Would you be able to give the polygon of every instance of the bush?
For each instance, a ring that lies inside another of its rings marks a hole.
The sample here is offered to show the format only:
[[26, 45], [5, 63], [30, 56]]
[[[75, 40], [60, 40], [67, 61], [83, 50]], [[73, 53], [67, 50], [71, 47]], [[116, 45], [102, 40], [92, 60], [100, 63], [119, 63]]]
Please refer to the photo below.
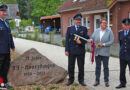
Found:
[[54, 39], [55, 30], [49, 32], [50, 38], [50, 43], [53, 43]]
[[62, 46], [65, 47], [65, 40], [66, 42], [65, 38], [63, 39], [62, 40]]
[[44, 42], [44, 39], [42, 38], [38, 38], [39, 43], [40, 42]]
[[38, 30], [34, 30], [34, 36], [33, 40], [38, 40], [38, 33], [39, 35]]
[[26, 39], [31, 40], [32, 39], [31, 35], [28, 35], [27, 33], [26, 38]]
[[41, 90], [40, 87], [38, 87], [34, 90]]
[[51, 85], [50, 90], [56, 89], [59, 89], [59, 87], [53, 86], [52, 87]]

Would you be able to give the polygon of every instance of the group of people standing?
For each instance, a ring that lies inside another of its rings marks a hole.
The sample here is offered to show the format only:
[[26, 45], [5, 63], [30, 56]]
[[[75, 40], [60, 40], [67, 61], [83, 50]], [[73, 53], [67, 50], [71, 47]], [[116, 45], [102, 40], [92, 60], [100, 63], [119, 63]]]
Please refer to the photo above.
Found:
[[[71, 26], [67, 28], [66, 39], [65, 51], [65, 55], [68, 56], [68, 70], [69, 78], [67, 83], [66, 84], [67, 86], [71, 85], [74, 81], [74, 76], [75, 62], [77, 58], [78, 69], [79, 71], [78, 75], [78, 79], [79, 83], [83, 86], [86, 86], [86, 84], [84, 81], [84, 73], [85, 55], [85, 43], [90, 43], [94, 42], [96, 45], [97, 46], [94, 51], [96, 67], [95, 70], [95, 84], [94, 82], [93, 86], [98, 86], [100, 83], [101, 64], [102, 63], [103, 63], [104, 77], [105, 86], [108, 87], [109, 87], [109, 61], [110, 51], [110, 47], [114, 42], [114, 36], [112, 30], [108, 27], [107, 26], [107, 21], [106, 19], [102, 19], [100, 22], [100, 28], [94, 31], [91, 38], [89, 38], [88, 31], [86, 27], [82, 26], [81, 27], [81, 23], [82, 15], [79, 13], [73, 17], [75, 25]], [[122, 20], [122, 25], [123, 29], [119, 31], [119, 35], [120, 53], [120, 84], [116, 87], [117, 89], [121, 88], [126, 87], [126, 79], [125, 74], [127, 63], [130, 71], [130, 45], [130, 32], [129, 34], [130, 26], [130, 19], [128, 18], [126, 18]], [[79, 38], [75, 39], [75, 34], [76, 34], [84, 38], [88, 39], [87, 41], [81, 38]]]
[[[77, 58], [78, 70], [79, 68], [78, 79], [79, 83], [83, 86], [86, 86], [86, 83], [84, 81], [84, 74], [85, 54], [85, 43], [89, 42], [87, 43], [95, 42], [98, 46], [95, 50], [95, 60], [96, 64], [95, 77], [96, 75], [94, 86], [98, 86], [100, 83], [101, 63], [103, 63], [104, 69], [104, 78], [105, 86], [108, 87], [109, 87], [109, 66], [110, 46], [113, 44], [114, 40], [113, 31], [112, 33], [111, 29], [107, 28], [107, 20], [103, 19], [101, 20], [100, 25], [102, 27], [96, 30], [95, 30], [90, 40], [89, 37], [87, 27], [81, 26], [81, 21], [82, 15], [80, 14], [76, 14], [74, 17], [74, 21], [75, 25], [73, 26], [68, 27], [66, 35], [65, 55], [68, 56], [68, 70], [69, 78], [67, 83], [66, 84], [67, 86], [71, 85], [74, 81], [74, 76], [75, 62]], [[3, 79], [3, 83], [5, 83], [4, 87], [8, 88], [12, 87], [8, 85], [8, 83], [7, 76], [10, 64], [10, 49], [11, 47], [12, 51], [15, 51], [15, 47], [11, 32], [11, 30], [8, 21], [5, 19], [7, 14], [7, 9], [8, 9], [7, 5], [1, 5], [0, 8], [0, 80], [1, 78]], [[126, 18], [122, 20], [122, 25], [123, 29], [119, 31], [118, 37], [119, 35], [120, 53], [120, 84], [115, 88], [121, 88], [126, 87], [126, 79], [125, 74], [127, 63], [130, 71], [130, 31], [130, 19], [128, 18]], [[74, 33], [84, 38], [88, 39], [88, 41], [78, 38], [75, 39]]]

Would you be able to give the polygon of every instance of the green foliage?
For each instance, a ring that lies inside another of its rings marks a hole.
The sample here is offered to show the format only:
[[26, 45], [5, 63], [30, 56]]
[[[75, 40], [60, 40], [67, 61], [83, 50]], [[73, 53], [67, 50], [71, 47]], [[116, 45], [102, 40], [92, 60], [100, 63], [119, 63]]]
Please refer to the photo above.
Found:
[[32, 25], [32, 19], [28, 19], [28, 20], [23, 19], [22, 21], [21, 19], [20, 26], [20, 27], [24, 27]]
[[38, 30], [34, 30], [34, 38], [32, 39], [37, 40], [38, 40], [38, 34], [39, 34]]
[[57, 8], [65, 1], [67, 0], [17, 0], [17, 1], [19, 5], [20, 15], [22, 19], [27, 19], [32, 18], [32, 19], [35, 23], [35, 25], [39, 25], [40, 24], [40, 20], [39, 20], [41, 16], [45, 16], [57, 14], [55, 11], [56, 9]]
[[108, 6], [115, 0], [109, 0], [106, 4], [106, 6]]
[[42, 16], [48, 16], [58, 14], [55, 12], [56, 8], [57, 8], [65, 1], [63, 0], [33, 0], [30, 2], [31, 10], [32, 8], [31, 15], [31, 16], [35, 22], [38, 22], [38, 19]]
[[14, 88], [10, 88], [9, 90], [14, 90]]
[[65, 40], [66, 42], [65, 37], [62, 41], [62, 46], [65, 47]]
[[53, 86], [52, 87], [51, 85], [50, 90], [56, 89], [59, 89], [59, 87]]
[[0, 4], [17, 4], [17, 0], [0, 0]]
[[76, 87], [80, 85], [77, 83], [74, 83], [71, 85]]
[[50, 38], [49, 37], [50, 43], [53, 43], [54, 39], [55, 30], [49, 32]]
[[44, 42], [44, 39], [42, 38], [38, 38], [39, 43], [40, 42]]
[[26, 39], [31, 40], [32, 39], [31, 35], [28, 35], [27, 33], [26, 38]]
[[16, 24], [14, 20], [10, 20], [9, 23], [10, 27], [14, 29], [16, 26], [15, 27]]
[[19, 5], [19, 9], [21, 18], [23, 19], [27, 19], [31, 18], [30, 15], [30, 8], [31, 10], [30, 5], [28, 5], [30, 1], [31, 0], [17, 0], [17, 1]]
[[42, 88], [38, 87], [34, 90], [42, 90], [40, 89]]
[[74, 86], [72, 89], [71, 87], [71, 90], [75, 90]]

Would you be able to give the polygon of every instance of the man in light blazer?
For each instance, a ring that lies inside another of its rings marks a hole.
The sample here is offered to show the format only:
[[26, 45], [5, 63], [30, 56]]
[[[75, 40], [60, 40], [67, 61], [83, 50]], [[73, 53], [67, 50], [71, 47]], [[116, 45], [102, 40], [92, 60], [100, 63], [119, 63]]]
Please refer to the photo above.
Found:
[[110, 46], [113, 44], [114, 40], [113, 31], [112, 33], [111, 29], [107, 28], [107, 21], [106, 19], [102, 19], [100, 23], [101, 28], [98, 29], [94, 31], [93, 36], [92, 34], [91, 40], [87, 41], [89, 42], [94, 41], [97, 45], [98, 47], [95, 48], [95, 54], [94, 52], [95, 56], [96, 68], [95, 73], [96, 77], [95, 81], [94, 86], [98, 86], [100, 84], [100, 80], [101, 66], [101, 62], [103, 63], [104, 71], [104, 78], [105, 86], [108, 87], [109, 87], [109, 68], [108, 66], [109, 62], [110, 50]]

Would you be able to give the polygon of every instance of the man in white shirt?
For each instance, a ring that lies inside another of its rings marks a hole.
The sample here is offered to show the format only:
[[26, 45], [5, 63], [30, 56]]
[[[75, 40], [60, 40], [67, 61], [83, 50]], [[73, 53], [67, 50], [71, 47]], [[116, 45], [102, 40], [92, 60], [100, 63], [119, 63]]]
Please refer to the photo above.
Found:
[[105, 86], [108, 87], [109, 87], [109, 68], [108, 66], [109, 62], [110, 50], [110, 46], [113, 44], [114, 40], [113, 32], [108, 28], [107, 27], [107, 20], [103, 19], [100, 24], [101, 28], [100, 28], [95, 31], [94, 32], [91, 39], [87, 42], [95, 41], [93, 42], [97, 43], [98, 46], [95, 50], [95, 54], [94, 52], [95, 56], [96, 68], [95, 73], [96, 77], [95, 81], [94, 86], [98, 86], [100, 83], [100, 79], [101, 67], [101, 63], [103, 63], [104, 71], [104, 78]]

